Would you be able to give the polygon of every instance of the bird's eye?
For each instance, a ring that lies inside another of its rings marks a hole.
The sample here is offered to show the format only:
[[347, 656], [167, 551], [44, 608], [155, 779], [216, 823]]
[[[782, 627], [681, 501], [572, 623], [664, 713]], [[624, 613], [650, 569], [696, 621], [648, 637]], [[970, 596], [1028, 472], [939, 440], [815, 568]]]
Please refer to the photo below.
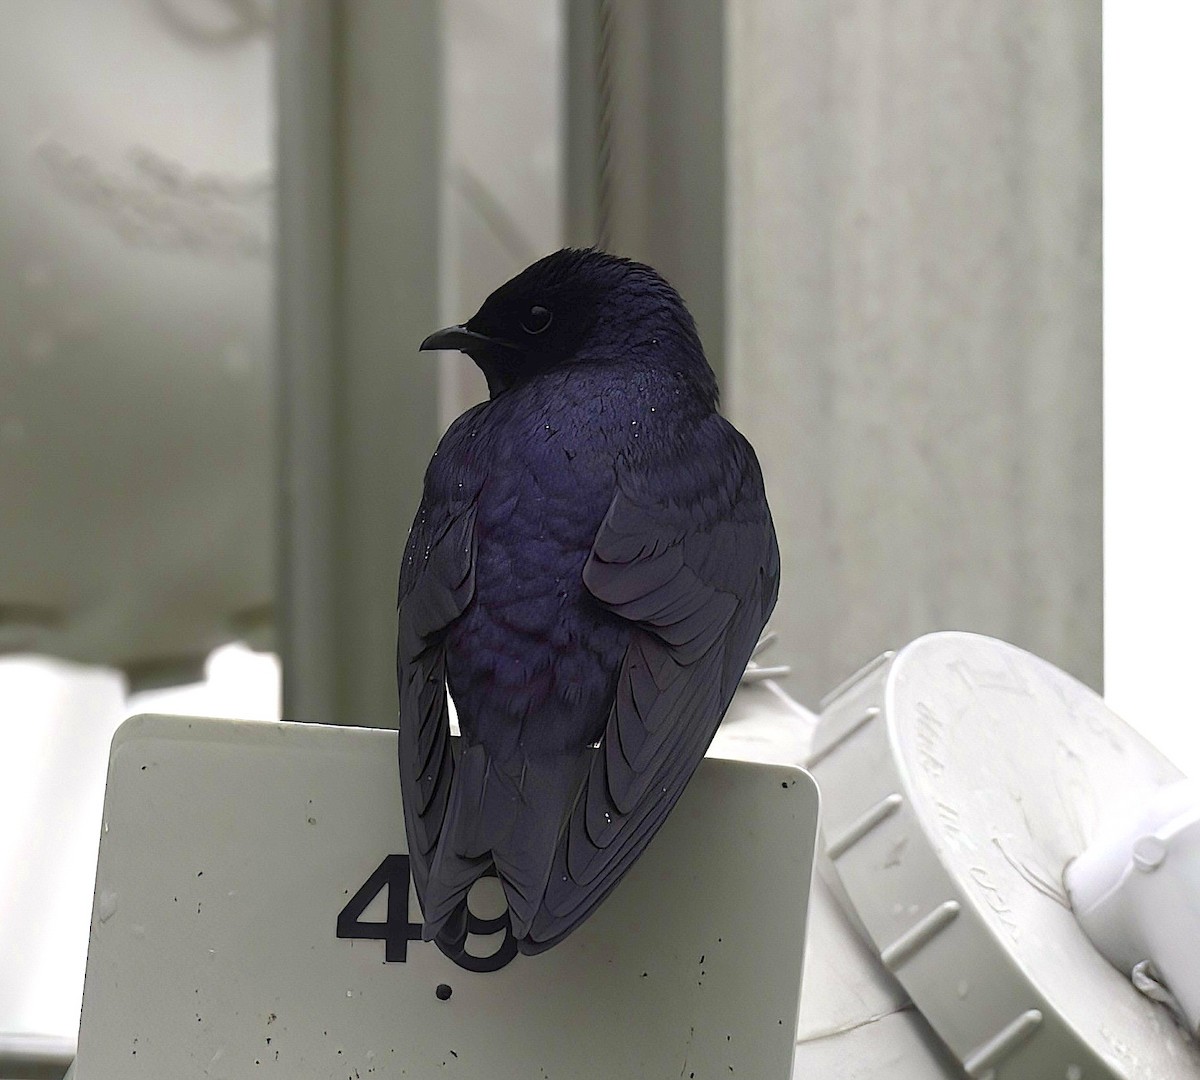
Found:
[[528, 334], [535, 335], [544, 332], [550, 325], [553, 317], [551, 311], [541, 305], [533, 305], [522, 323], [522, 327]]

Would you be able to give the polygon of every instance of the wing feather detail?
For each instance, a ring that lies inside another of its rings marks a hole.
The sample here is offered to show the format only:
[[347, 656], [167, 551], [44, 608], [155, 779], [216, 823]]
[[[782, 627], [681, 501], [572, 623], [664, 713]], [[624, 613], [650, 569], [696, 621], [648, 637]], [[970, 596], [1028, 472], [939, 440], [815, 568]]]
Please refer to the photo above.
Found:
[[400, 696], [398, 752], [410, 864], [419, 899], [423, 904], [431, 866], [446, 816], [455, 768], [451, 746], [446, 680], [446, 660], [443, 642], [445, 629], [463, 613], [475, 594], [475, 529], [476, 507], [474, 499], [440, 503], [427, 495], [408, 539], [401, 574], [399, 596], [397, 665]]
[[541, 952], [566, 936], [600, 903], [644, 849], [682, 793], [714, 735], [779, 591], [779, 555], [758, 465], [750, 445], [727, 423], [714, 415], [707, 450], [673, 472], [652, 470], [621, 482], [583, 571], [585, 586], [603, 606], [637, 626], [618, 673], [614, 700], [600, 746], [593, 752], [583, 787], [562, 833], [542, 903], [520, 948], [526, 952]]

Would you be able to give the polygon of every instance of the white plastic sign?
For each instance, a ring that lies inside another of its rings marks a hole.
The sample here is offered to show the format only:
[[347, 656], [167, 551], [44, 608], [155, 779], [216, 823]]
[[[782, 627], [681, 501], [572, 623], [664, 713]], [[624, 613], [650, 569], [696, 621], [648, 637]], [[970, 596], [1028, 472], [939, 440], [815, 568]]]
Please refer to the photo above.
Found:
[[800, 768], [706, 760], [648, 852], [592, 918], [561, 945], [538, 957], [512, 956], [496, 895], [475, 897], [472, 948], [481, 971], [465, 971], [420, 938], [416, 900], [410, 896], [393, 732], [353, 728], [139, 716], [123, 725], [114, 740], [108, 779], [75, 1080], [306, 1077], [446, 1077], [499, 1080], [648, 1078], [787, 1080], [792, 1060], [817, 812], [816, 785]]

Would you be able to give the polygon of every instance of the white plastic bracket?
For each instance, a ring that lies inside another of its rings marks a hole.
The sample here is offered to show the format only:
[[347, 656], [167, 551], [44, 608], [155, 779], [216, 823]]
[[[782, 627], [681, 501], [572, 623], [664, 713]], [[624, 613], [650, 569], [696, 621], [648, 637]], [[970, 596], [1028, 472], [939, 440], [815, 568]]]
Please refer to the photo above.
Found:
[[[1066, 869], [1065, 881], [1075, 915], [1097, 949], [1152, 997], [1174, 1008], [1192, 1035], [1200, 1033], [1200, 787], [1190, 780], [1161, 787], [1139, 807], [1116, 810], [1092, 844]], [[1173, 1002], [1152, 988], [1157, 984], [1168, 992]]]

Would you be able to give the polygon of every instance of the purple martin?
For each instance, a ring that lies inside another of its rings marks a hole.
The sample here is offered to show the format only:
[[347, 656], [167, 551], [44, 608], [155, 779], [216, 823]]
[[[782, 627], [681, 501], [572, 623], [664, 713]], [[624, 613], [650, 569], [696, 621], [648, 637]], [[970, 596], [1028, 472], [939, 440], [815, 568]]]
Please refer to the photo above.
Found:
[[[566, 249], [542, 258], [490, 295], [473, 318], [426, 337], [421, 350], [462, 350], [483, 370], [491, 396], [454, 421], [432, 457], [403, 558], [398, 607], [399, 760], [410, 863], [424, 918], [424, 936], [453, 958], [465, 950], [468, 889], [493, 869], [504, 887], [510, 928], [522, 953], [543, 952], [575, 929], [614, 888], [662, 824], [709, 746], [778, 595], [779, 554], [759, 465], [751, 445], [718, 411], [718, 388], [690, 315], [678, 293], [652, 268], [595, 250]], [[462, 740], [454, 747], [449, 733], [447, 687], [458, 712]]]

